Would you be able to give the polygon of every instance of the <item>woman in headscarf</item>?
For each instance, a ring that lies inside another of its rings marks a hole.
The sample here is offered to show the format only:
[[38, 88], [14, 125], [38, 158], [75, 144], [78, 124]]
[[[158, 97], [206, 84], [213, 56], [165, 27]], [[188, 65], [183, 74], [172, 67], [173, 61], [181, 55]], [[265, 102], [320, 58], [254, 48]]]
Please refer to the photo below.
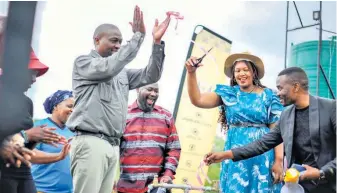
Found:
[[[195, 56], [186, 61], [185, 66], [187, 70], [187, 79], [188, 91], [191, 102], [196, 106], [202, 108], [208, 108], [221, 107], [219, 120], [227, 136], [224, 149], [226, 150], [238, 146], [242, 146], [258, 139], [273, 128], [278, 120], [283, 108], [278, 98], [271, 89], [267, 88], [261, 84], [260, 80], [264, 75], [264, 65], [262, 61], [259, 57], [246, 53], [241, 54], [233, 54], [228, 57], [225, 62], [225, 74], [230, 80], [230, 86], [217, 84], [214, 92], [200, 93], [197, 82], [196, 69], [202, 65], [194, 66], [197, 62]], [[283, 171], [283, 148], [281, 144], [272, 151], [266, 152], [265, 154], [246, 160], [235, 162], [231, 161], [226, 161], [222, 163], [222, 169], [220, 179], [220, 186], [223, 193], [239, 192], [244, 193], [258, 192], [269, 193], [280, 193], [281, 183], [273, 184], [273, 172], [274, 174], [274, 182], [280, 182]]]
[[[36, 155], [32, 157], [32, 175], [38, 192], [45, 193], [72, 193], [72, 179], [70, 171], [70, 159], [68, 154], [70, 145], [66, 145], [62, 147], [42, 143], [37, 145], [34, 151]], [[65, 124], [69, 116], [72, 112], [74, 104], [74, 99], [71, 91], [63, 90], [58, 90], [46, 99], [43, 105], [46, 112], [47, 113], [52, 115], [50, 117], [40, 120], [34, 123], [35, 126], [44, 125], [56, 128], [55, 133], [69, 140], [73, 137], [73, 133], [65, 126]]]

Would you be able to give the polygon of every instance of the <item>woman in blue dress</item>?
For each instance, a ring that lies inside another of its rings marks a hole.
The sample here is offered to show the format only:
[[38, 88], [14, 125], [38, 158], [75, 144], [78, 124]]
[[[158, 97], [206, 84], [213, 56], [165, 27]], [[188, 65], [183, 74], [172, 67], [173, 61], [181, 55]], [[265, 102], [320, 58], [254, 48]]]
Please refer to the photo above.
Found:
[[[63, 146], [56, 146], [40, 143], [34, 148], [35, 155], [32, 159], [33, 164], [31, 171], [38, 193], [72, 193], [73, 191], [72, 177], [70, 171], [70, 158], [68, 154], [70, 148], [70, 144], [66, 144]], [[74, 99], [71, 91], [63, 90], [58, 90], [45, 100], [44, 105], [44, 110], [52, 116], [35, 122], [34, 126], [46, 125], [55, 128], [54, 132], [65, 138], [69, 141], [74, 135], [65, 125], [66, 122], [73, 109], [74, 103]]]
[[[200, 93], [197, 82], [196, 73], [196, 67], [192, 64], [196, 63], [196, 58], [192, 57], [186, 61], [188, 92], [192, 104], [200, 108], [208, 108], [221, 107], [219, 120], [222, 125], [222, 129], [226, 132], [227, 138], [224, 149], [226, 150], [245, 145], [258, 139], [273, 128], [278, 120], [283, 107], [280, 103], [278, 98], [271, 89], [267, 88], [261, 84], [260, 80], [264, 75], [264, 66], [262, 61], [259, 57], [246, 53], [240, 54], [232, 54], [226, 59], [225, 66], [225, 73], [230, 79], [230, 86], [224, 85], [216, 85], [215, 92]], [[246, 160], [236, 162], [230, 161], [223, 161], [220, 177], [220, 186], [222, 193], [279, 193], [282, 185], [279, 183], [282, 179], [283, 169], [283, 143], [274, 149], [262, 155]], [[203, 65], [199, 64], [198, 67]]]

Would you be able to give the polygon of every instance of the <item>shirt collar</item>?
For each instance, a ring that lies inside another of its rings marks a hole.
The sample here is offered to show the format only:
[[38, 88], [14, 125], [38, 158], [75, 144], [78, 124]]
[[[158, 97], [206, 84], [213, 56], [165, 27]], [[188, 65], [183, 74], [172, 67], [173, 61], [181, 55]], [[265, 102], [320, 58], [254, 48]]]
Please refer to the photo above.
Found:
[[101, 55], [95, 50], [91, 50], [90, 55], [95, 58], [100, 58], [103, 56], [99, 56]]
[[61, 126], [59, 125], [55, 122], [49, 117], [48, 116], [48, 120], [52, 123], [59, 128], [63, 130], [66, 126], [66, 125]]

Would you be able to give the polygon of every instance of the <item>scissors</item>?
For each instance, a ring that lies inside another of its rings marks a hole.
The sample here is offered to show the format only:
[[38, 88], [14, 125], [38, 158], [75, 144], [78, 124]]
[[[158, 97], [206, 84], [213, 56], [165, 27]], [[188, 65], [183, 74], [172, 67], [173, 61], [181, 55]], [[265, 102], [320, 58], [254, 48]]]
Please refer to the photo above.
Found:
[[213, 48], [213, 47], [209, 49], [207, 53], [205, 53], [202, 57], [198, 58], [196, 63], [193, 64], [193, 66], [197, 68], [199, 64], [200, 64], [207, 54], [211, 53], [210, 52]]

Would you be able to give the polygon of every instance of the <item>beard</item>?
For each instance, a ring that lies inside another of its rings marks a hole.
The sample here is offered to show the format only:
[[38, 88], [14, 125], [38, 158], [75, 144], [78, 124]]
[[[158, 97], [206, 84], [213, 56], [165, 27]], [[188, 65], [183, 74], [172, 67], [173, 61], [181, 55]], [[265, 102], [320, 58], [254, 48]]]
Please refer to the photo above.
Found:
[[138, 101], [139, 108], [145, 112], [151, 112], [153, 110], [156, 100], [153, 101], [153, 105], [152, 103], [151, 105], [147, 103], [147, 101], [148, 97], [140, 97], [139, 96]]

